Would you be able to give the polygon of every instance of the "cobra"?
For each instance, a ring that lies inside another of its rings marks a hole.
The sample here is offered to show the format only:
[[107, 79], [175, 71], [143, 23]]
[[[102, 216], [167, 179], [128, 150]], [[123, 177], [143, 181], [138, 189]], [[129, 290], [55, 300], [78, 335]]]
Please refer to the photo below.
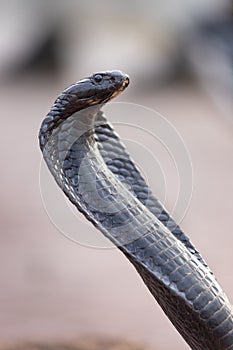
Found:
[[124, 90], [129, 85], [129, 76], [119, 71], [107, 71], [94, 74], [70, 86], [57, 98], [48, 114], [42, 122], [39, 135], [40, 146], [44, 159], [57, 183], [73, 204], [107, 237], [116, 245], [133, 265], [167, 316], [191, 348], [196, 350], [233, 349], [233, 320], [232, 307], [219, 284], [198, 251], [150, 190], [130, 156], [101, 109], [103, 105]]

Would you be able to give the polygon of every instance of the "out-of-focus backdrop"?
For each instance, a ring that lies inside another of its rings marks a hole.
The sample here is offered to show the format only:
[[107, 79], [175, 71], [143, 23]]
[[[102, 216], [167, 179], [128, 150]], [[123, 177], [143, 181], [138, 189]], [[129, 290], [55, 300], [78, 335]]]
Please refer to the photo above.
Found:
[[[191, 202], [181, 225], [203, 255], [231, 300], [233, 300], [232, 259], [233, 234], [231, 228], [233, 184], [232, 180], [233, 168], [233, 114], [232, 94], [233, 88], [233, 6], [231, 2], [222, 0], [122, 1], [112, 2], [106, 1], [11, 0], [1, 1], [0, 24], [0, 82], [1, 106], [1, 208], [0, 212], [1, 230], [0, 261], [1, 292], [0, 297], [0, 342], [39, 341], [62, 341], [87, 336], [125, 339], [146, 343], [154, 350], [179, 349], [189, 349], [153, 299], [133, 268], [117, 249], [94, 249], [75, 243], [62, 235], [50, 220], [42, 201], [39, 180], [41, 156], [37, 139], [40, 123], [56, 97], [67, 85], [96, 71], [111, 69], [121, 69], [131, 76], [131, 85], [118, 100], [142, 105], [158, 111], [170, 122], [180, 135], [190, 155], [193, 171], [193, 188]], [[172, 190], [178, 186], [174, 171], [166, 171], [165, 165], [165, 182], [169, 184], [166, 205], [171, 211], [174, 194]], [[79, 217], [77, 227], [77, 234], [96, 235], [96, 230]], [[156, 186], [156, 167], [146, 166], [141, 170], [154, 180], [155, 192], [161, 195], [161, 189]], [[137, 162], [139, 166], [144, 159], [143, 153], [138, 152]], [[134, 115], [119, 115], [121, 119], [133, 120]], [[135, 141], [145, 144], [147, 136], [139, 140], [135, 133]], [[156, 148], [149, 151], [156, 157]], [[151, 129], [157, 129], [152, 120]], [[129, 138], [134, 138], [133, 130]]]

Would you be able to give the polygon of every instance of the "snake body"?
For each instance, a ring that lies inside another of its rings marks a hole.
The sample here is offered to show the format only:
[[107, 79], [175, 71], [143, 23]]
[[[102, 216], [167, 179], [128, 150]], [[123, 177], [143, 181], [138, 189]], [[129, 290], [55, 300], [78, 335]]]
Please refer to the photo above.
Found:
[[190, 241], [152, 193], [117, 135], [101, 110], [102, 106], [126, 88], [129, 83], [129, 77], [119, 71], [108, 71], [95, 74], [72, 85], [59, 96], [42, 123], [39, 136], [40, 146], [49, 169], [65, 194], [78, 209], [119, 248], [134, 266], [165, 313], [192, 349], [203, 350], [233, 349], [233, 317], [231, 305], [206, 263]]

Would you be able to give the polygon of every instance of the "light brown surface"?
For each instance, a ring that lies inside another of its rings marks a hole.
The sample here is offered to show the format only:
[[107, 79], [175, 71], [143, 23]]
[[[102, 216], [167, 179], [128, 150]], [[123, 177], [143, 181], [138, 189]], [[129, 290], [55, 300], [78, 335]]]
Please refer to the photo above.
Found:
[[[189, 349], [154, 301], [132, 266], [128, 262], [117, 249], [103, 250], [86, 248], [72, 242], [60, 234], [50, 221], [45, 211], [41, 200], [39, 184], [39, 170], [41, 158], [37, 140], [38, 130], [42, 119], [56, 96], [69, 82], [59, 82], [56, 86], [49, 82], [39, 83], [27, 81], [0, 87], [1, 99], [1, 206], [0, 210], [1, 230], [0, 263], [1, 288], [0, 301], [0, 341], [62, 339], [70, 339], [85, 335], [110, 336], [137, 340], [148, 343], [156, 349]], [[194, 186], [191, 204], [182, 224], [184, 231], [188, 233], [211, 267], [231, 300], [233, 300], [232, 259], [232, 229], [231, 225], [233, 184], [232, 179], [233, 167], [232, 156], [233, 150], [232, 127], [202, 92], [195, 88], [184, 86], [177, 86], [166, 90], [135, 95], [131, 91], [119, 99], [140, 104], [159, 110], [177, 128], [190, 152], [194, 174]], [[77, 229], [83, 232], [96, 230], [82, 221]]]
[[71, 341], [67, 342], [51, 342], [29, 343], [11, 344], [5, 345], [1, 344], [0, 347], [1, 350], [151, 350], [144, 345], [138, 343], [132, 342], [128, 342], [123, 340], [109, 339], [104, 338], [96, 339], [89, 338], [85, 338]]

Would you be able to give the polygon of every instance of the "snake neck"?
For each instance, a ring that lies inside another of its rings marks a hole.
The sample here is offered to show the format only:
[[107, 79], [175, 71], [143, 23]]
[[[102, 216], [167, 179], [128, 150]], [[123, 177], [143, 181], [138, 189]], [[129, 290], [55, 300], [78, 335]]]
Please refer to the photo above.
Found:
[[[170, 319], [193, 349], [225, 349], [219, 343], [218, 337], [214, 334], [205, 320], [208, 310], [199, 311], [206, 301], [212, 301], [216, 310], [221, 309], [226, 302], [215, 299], [215, 295], [221, 294], [221, 290], [211, 274], [207, 279], [202, 279], [208, 272], [201, 262], [197, 260], [173, 234], [161, 224], [157, 218], [134, 196], [128, 190], [107, 167], [98, 149], [93, 128], [97, 114], [86, 111], [79, 112], [66, 119], [53, 131], [43, 151], [45, 159], [57, 182], [67, 196], [86, 216], [96, 226], [115, 244], [117, 245], [134, 265], [140, 274], [150, 290]], [[199, 330], [199, 334], [191, 337], [189, 327], [191, 323]], [[226, 304], [224, 312], [224, 317], [228, 318], [231, 312], [230, 305]], [[207, 331], [211, 333], [209, 342], [205, 340]]]
[[83, 99], [77, 99], [77, 95], [62, 93], [55, 101], [49, 112], [46, 116], [42, 123], [40, 130], [40, 136], [39, 140], [42, 153], [51, 136], [55, 133], [57, 134], [67, 129], [71, 126], [70, 122], [77, 124], [71, 128], [76, 131], [73, 140], [78, 138], [87, 133], [93, 134], [93, 130], [95, 121], [102, 105], [103, 104], [98, 104], [85, 108], [84, 101]]

